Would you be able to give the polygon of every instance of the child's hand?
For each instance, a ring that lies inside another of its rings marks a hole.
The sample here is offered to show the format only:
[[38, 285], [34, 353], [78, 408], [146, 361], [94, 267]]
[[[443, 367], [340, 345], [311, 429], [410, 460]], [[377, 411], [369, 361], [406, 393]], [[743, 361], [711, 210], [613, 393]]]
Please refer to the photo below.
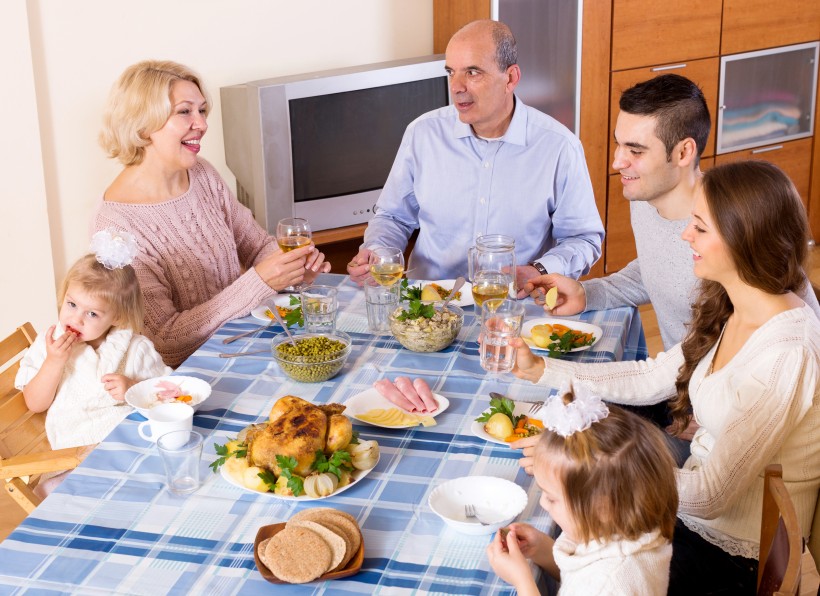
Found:
[[106, 374], [101, 379], [101, 381], [104, 385], [104, 389], [109, 393], [111, 397], [117, 401], [124, 401], [126, 392], [135, 382], [123, 375], [115, 374]]
[[533, 476], [533, 470], [535, 447], [540, 438], [540, 435], [536, 435], [520, 439], [510, 443], [510, 447], [517, 450], [522, 449], [521, 457], [519, 460], [519, 465], [528, 475]]
[[540, 551], [545, 548], [552, 548], [551, 540], [547, 535], [528, 524], [522, 523], [514, 523], [509, 526], [509, 532], [506, 539], [508, 546], [511, 541], [510, 536], [515, 536], [516, 540], [516, 545], [522, 555], [528, 559], [537, 559]]
[[517, 524], [511, 527], [505, 541], [501, 538], [502, 531], [497, 532], [492, 542], [488, 546], [486, 551], [490, 565], [499, 577], [515, 587], [520, 595], [529, 594], [538, 594], [538, 590], [526, 558], [519, 545], [519, 538], [516, 533], [515, 527], [523, 524]]
[[52, 325], [46, 332], [45, 338], [46, 342], [46, 348], [47, 358], [58, 364], [63, 365], [66, 363], [70, 355], [72, 347], [79, 341], [78, 336], [74, 333], [67, 331], [54, 340], [53, 335], [57, 325]]

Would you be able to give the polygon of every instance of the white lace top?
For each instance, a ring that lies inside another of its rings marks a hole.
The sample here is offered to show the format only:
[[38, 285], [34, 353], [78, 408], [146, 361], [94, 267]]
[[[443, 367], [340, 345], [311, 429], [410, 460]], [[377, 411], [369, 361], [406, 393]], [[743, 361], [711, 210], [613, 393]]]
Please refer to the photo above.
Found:
[[[689, 528], [730, 554], [758, 558], [764, 468], [771, 463], [782, 464], [785, 484], [795, 505], [804, 534], [808, 535], [820, 486], [820, 400], [818, 396], [818, 377], [820, 373], [820, 323], [809, 307], [804, 306], [776, 315], [757, 330], [728, 364], [713, 374], [708, 374], [715, 351], [715, 346], [697, 366], [690, 381], [689, 390], [695, 418], [700, 426], [692, 441], [691, 455], [681, 470], [676, 470], [680, 502], [678, 515]], [[668, 352], [642, 362], [622, 362], [602, 364], [584, 364], [548, 359], [540, 383], [556, 386], [572, 378], [588, 382], [608, 402], [637, 405], [653, 404], [674, 397], [674, 382], [684, 357], [678, 344]]]

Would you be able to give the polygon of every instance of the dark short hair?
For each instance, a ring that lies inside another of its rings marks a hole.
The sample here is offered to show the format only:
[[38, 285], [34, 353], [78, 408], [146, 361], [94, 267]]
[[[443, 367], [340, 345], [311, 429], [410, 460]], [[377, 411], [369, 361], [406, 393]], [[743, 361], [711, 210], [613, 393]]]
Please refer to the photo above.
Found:
[[703, 93], [697, 84], [682, 76], [675, 74], [665, 74], [637, 84], [623, 92], [619, 101], [620, 110], [630, 114], [652, 116], [656, 118], [656, 135], [663, 142], [667, 152], [667, 160], [670, 160], [675, 146], [681, 141], [687, 138], [693, 138], [696, 144], [698, 161], [704, 150], [710, 132], [711, 118]]

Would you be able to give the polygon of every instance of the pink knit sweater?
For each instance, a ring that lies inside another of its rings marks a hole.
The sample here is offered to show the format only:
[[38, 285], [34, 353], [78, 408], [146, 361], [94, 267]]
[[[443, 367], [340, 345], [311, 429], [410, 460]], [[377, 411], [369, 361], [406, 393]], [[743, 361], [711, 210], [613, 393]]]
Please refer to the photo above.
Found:
[[134, 266], [144, 296], [146, 333], [167, 364], [176, 367], [195, 351], [227, 320], [247, 315], [250, 309], [275, 293], [252, 268], [261, 258], [278, 249], [275, 238], [270, 236], [256, 223], [250, 211], [238, 202], [216, 170], [202, 159], [189, 171], [190, 186], [186, 193], [159, 204], [131, 204], [103, 201], [94, 218], [94, 231], [112, 227], [128, 231], [135, 235], [140, 248]]

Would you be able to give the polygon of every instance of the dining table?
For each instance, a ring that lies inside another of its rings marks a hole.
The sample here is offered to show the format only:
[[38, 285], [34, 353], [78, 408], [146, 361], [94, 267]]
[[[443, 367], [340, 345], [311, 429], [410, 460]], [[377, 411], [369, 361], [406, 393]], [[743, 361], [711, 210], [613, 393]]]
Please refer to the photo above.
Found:
[[[281, 329], [276, 324], [226, 345], [222, 340], [261, 325], [251, 315], [227, 322], [173, 373], [201, 378], [212, 386], [211, 395], [194, 414], [194, 429], [206, 436], [201, 463], [202, 486], [190, 495], [178, 496], [169, 491], [156, 445], [141, 438], [136, 429], [144, 418], [135, 410], [0, 544], [0, 594], [267, 594], [511, 594], [514, 590], [492, 571], [484, 551], [492, 537], [464, 535], [448, 527], [427, 504], [431, 491], [448, 480], [466, 476], [490, 476], [511, 480], [526, 491], [528, 503], [517, 519], [547, 532], [553, 523], [539, 504], [540, 489], [518, 464], [520, 453], [507, 445], [490, 442], [473, 432], [473, 420], [489, 407], [489, 392], [498, 392], [519, 401], [541, 401], [558, 388], [532, 384], [508, 374], [489, 374], [479, 365], [479, 325], [474, 306], [466, 306], [463, 326], [452, 346], [436, 353], [416, 353], [403, 348], [392, 335], [373, 335], [368, 330], [363, 291], [345, 276], [325, 273], [317, 282], [338, 287], [337, 328], [352, 337], [352, 350], [342, 372], [325, 382], [297, 383], [284, 375], [269, 353], [233, 358], [220, 357], [221, 353], [266, 350]], [[284, 500], [273, 494], [242, 489], [208, 468], [217, 457], [215, 446], [224, 444], [247, 425], [266, 420], [275, 401], [285, 395], [297, 396], [315, 404], [342, 403], [371, 388], [377, 380], [399, 376], [425, 379], [434, 393], [447, 397], [449, 406], [435, 418], [435, 426], [394, 429], [353, 422], [360, 438], [377, 440], [381, 456], [375, 468], [344, 491], [320, 500]], [[355, 517], [363, 533], [364, 559], [359, 573], [343, 579], [297, 585], [268, 583], [256, 568], [253, 553], [255, 536], [261, 526], [285, 521], [300, 510], [316, 506], [336, 508]], [[646, 359], [646, 346], [638, 310], [625, 307], [567, 317], [600, 326], [601, 336], [591, 348], [563, 356], [583, 363]], [[545, 316], [541, 306], [526, 298], [526, 320]]]

